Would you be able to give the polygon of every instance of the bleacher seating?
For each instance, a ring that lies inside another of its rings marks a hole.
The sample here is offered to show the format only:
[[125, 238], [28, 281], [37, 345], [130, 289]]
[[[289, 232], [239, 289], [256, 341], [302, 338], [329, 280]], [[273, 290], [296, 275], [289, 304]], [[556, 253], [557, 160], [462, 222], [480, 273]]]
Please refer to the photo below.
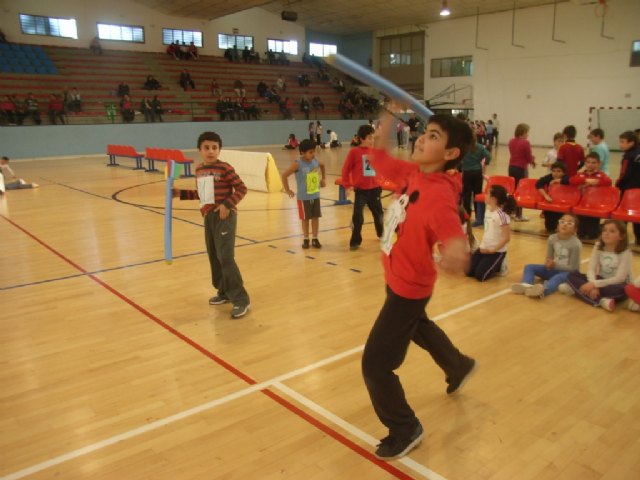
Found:
[[5, 43], [0, 45], [0, 71], [3, 73], [13, 73], [20, 74], [24, 73], [31, 74], [37, 74], [54, 75], [58, 73], [57, 69], [52, 61], [41, 46], [10, 44]]
[[[67, 114], [68, 123], [111, 123], [105, 107], [109, 104], [118, 104], [119, 98], [114, 94], [121, 80], [129, 85], [134, 108], [138, 110], [143, 97], [151, 97], [157, 94], [163, 105], [163, 121], [176, 121], [219, 120], [215, 107], [217, 99], [212, 97], [210, 86], [212, 79], [216, 79], [225, 97], [235, 98], [233, 84], [236, 79], [243, 81], [249, 101], [255, 100], [262, 113], [261, 119], [282, 119], [277, 105], [269, 103], [258, 95], [256, 89], [258, 82], [263, 81], [269, 86], [274, 85], [278, 76], [283, 74], [288, 88], [282, 96], [289, 96], [293, 103], [293, 116], [297, 119], [305, 118], [298, 106], [303, 94], [310, 100], [317, 95], [324, 101], [325, 110], [311, 113], [312, 119], [339, 119], [338, 106], [340, 95], [328, 82], [317, 79], [316, 70], [300, 62], [293, 62], [288, 66], [261, 64], [230, 63], [222, 57], [202, 56], [196, 61], [178, 61], [162, 53], [105, 50], [104, 55], [92, 55], [88, 49], [8, 44], [2, 47], [1, 62], [0, 93], [15, 95], [22, 101], [30, 91], [39, 102], [43, 123], [47, 123], [46, 108], [51, 93], [59, 93], [76, 86], [82, 98], [82, 112]], [[183, 68], [189, 69], [197, 88], [186, 92], [178, 84], [179, 75]], [[147, 75], [152, 75], [163, 85], [160, 90], [149, 91], [142, 88]], [[303, 88], [297, 84], [297, 75], [306, 73], [311, 79], [311, 85]], [[135, 122], [144, 122], [144, 115], [136, 115]], [[114, 121], [121, 121], [119, 111]]]

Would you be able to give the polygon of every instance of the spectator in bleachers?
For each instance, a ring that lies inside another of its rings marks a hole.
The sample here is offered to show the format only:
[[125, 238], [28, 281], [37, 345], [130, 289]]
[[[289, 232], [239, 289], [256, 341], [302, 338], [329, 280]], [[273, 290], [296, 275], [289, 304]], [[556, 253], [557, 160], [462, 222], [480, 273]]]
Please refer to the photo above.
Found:
[[305, 51], [302, 56], [302, 62], [310, 66], [314, 66], [311, 58], [309, 54]]
[[163, 107], [161, 102], [157, 95], [155, 95], [152, 100], [151, 103], [152, 108], [154, 116], [159, 122], [163, 122], [162, 114], [164, 113]]
[[235, 80], [234, 85], [234, 90], [238, 98], [241, 98], [246, 96], [246, 90], [242, 81], [240, 80]]
[[250, 52], [250, 62], [260, 64], [260, 56], [259, 52], [256, 52], [253, 47], [251, 47]]
[[247, 101], [243, 103], [243, 105], [246, 115], [247, 119], [259, 120], [261, 113], [260, 109], [255, 101], [251, 102]]
[[283, 75], [279, 75], [276, 81], [276, 86], [280, 93], [281, 92], [285, 92], [286, 90], [286, 83], [284, 78]]
[[162, 87], [161, 86], [160, 82], [152, 75], [148, 75], [144, 84], [144, 88], [148, 90], [158, 90]]
[[234, 117], [234, 118], [238, 120], [242, 120], [246, 119], [245, 113], [242, 104], [242, 99], [238, 97], [237, 97], [233, 100], [232, 105]]
[[238, 50], [237, 45], [234, 45], [231, 50], [231, 55], [234, 62], [239, 62], [240, 60], [240, 54]]
[[133, 104], [129, 96], [125, 94], [120, 102], [120, 109], [122, 118], [124, 123], [129, 123], [133, 121], [135, 116], [135, 112], [133, 106]]
[[117, 96], [122, 98], [123, 97], [130, 94], [130, 89], [128, 85], [123, 81], [121, 81], [117, 88]]
[[2, 102], [0, 102], [0, 113], [4, 124], [5, 122], [10, 125], [15, 125], [16, 121], [15, 106], [10, 96], [6, 94]]
[[267, 57], [268, 63], [271, 65], [276, 64], [276, 54], [272, 51], [274, 50], [269, 49], [266, 53], [265, 51]]
[[305, 119], [309, 121], [310, 108], [310, 104], [305, 95], [304, 97], [304, 94], [300, 102], [300, 111], [305, 115]]
[[[317, 75], [318, 78], [323, 81], [329, 81], [329, 76], [325, 67], [320, 63], [319, 63]], [[317, 62], [321, 62], [321, 60], [319, 59], [315, 61]]]
[[48, 113], [51, 124], [55, 125], [57, 123], [56, 119], [59, 119], [61, 124], [65, 124], [64, 115], [64, 105], [59, 95], [55, 94], [51, 94], [48, 109]]
[[185, 42], [183, 41], [181, 45], [177, 42], [175, 42], [179, 44], [179, 58], [184, 60], [188, 60], [190, 57], [189, 51], [187, 46]]
[[302, 73], [297, 76], [298, 85], [302, 87], [308, 87], [310, 84], [310, 80], [308, 75], [303, 73]]
[[293, 104], [289, 97], [287, 97], [279, 103], [279, 109], [283, 116], [283, 119], [292, 119], [292, 112], [291, 112]]
[[174, 58], [175, 60], [179, 60], [180, 51], [179, 47], [176, 43], [172, 43], [168, 45], [166, 49], [166, 53]]
[[15, 113], [16, 121], [17, 125], [22, 125], [24, 119], [27, 115], [25, 106], [23, 102], [19, 100], [16, 94], [15, 94], [10, 97], [15, 106]]
[[213, 79], [211, 83], [211, 92], [213, 97], [221, 97], [222, 95], [222, 90], [219, 85], [216, 79]]
[[75, 86], [73, 87], [70, 93], [68, 102], [66, 106], [69, 111], [78, 113], [82, 111], [82, 103], [80, 94]]
[[268, 90], [268, 86], [262, 81], [260, 81], [257, 86], [257, 93], [258, 93], [260, 97], [265, 97], [265, 95]]
[[71, 100], [71, 97], [70, 92], [68, 87], [65, 87], [62, 93], [62, 98], [61, 98], [63, 106], [64, 106], [65, 114], [68, 112], [68, 108]]
[[278, 60], [277, 62], [282, 65], [287, 65], [287, 67], [290, 63], [284, 51], [282, 51], [278, 53]]
[[24, 102], [27, 117], [31, 117], [37, 125], [41, 125], [41, 120], [38, 101], [31, 92], [29, 92]]
[[221, 96], [216, 105], [216, 109], [219, 115], [221, 121], [230, 120], [234, 120], [233, 109], [233, 104], [228, 96], [225, 100]]
[[141, 112], [144, 116], [145, 120], [147, 123], [151, 122], [155, 122], [155, 116], [153, 106], [151, 102], [148, 97], [144, 97], [141, 102], [140, 109]]
[[245, 46], [242, 52], [242, 58], [245, 64], [246, 63], [250, 63], [251, 61], [251, 53], [248, 46]]
[[320, 97], [318, 96], [314, 96], [312, 100], [312, 104], [313, 108], [317, 111], [320, 110], [324, 110], [324, 104]]
[[95, 36], [90, 43], [90, 49], [91, 53], [96, 54], [102, 55], [103, 54], [103, 50], [100, 43], [99, 38]]
[[188, 70], [186, 68], [181, 72], [179, 82], [184, 91], [187, 91], [188, 86], [191, 86], [192, 89], [195, 89], [195, 84]]
[[281, 98], [274, 86], [270, 88], [265, 93], [265, 97], [269, 103], [280, 103]]
[[195, 42], [191, 42], [187, 49], [188, 58], [191, 59], [196, 60], [200, 57], [199, 56], [198, 50], [194, 43]]

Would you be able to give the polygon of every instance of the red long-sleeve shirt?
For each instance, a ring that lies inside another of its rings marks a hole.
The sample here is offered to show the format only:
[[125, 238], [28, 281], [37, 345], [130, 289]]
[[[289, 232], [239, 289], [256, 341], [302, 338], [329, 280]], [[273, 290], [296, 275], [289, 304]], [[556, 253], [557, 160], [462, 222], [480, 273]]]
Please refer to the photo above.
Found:
[[568, 141], [561, 145], [558, 151], [557, 158], [558, 161], [562, 161], [566, 167], [566, 172], [569, 177], [575, 176], [579, 168], [584, 164], [585, 158], [584, 150], [582, 146], [572, 141]]
[[365, 147], [354, 147], [349, 151], [342, 168], [342, 177], [343, 187], [346, 189], [351, 187], [362, 190], [370, 190], [379, 187], [379, 183], [376, 179], [376, 173], [369, 163], [370, 149]]
[[383, 176], [403, 187], [404, 210], [406, 215], [403, 221], [398, 224], [396, 230], [397, 238], [388, 255], [383, 252], [382, 259], [385, 272], [385, 281], [392, 291], [405, 298], [418, 299], [431, 296], [437, 276], [437, 272], [432, 253], [433, 246], [438, 242], [446, 243], [452, 238], [464, 238], [457, 207], [460, 188], [455, 176], [440, 172], [424, 174], [420, 171], [417, 164], [395, 159], [383, 150], [371, 149], [372, 165]]

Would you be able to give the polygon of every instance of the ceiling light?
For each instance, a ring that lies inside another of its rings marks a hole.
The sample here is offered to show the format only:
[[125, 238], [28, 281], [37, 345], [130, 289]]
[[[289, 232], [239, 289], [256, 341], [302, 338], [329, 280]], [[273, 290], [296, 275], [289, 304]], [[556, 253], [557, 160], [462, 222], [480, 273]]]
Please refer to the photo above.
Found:
[[442, 7], [440, 11], [440, 16], [448, 16], [450, 15], [450, 11], [448, 7], [448, 3], [447, 0], [443, 0], [442, 5]]

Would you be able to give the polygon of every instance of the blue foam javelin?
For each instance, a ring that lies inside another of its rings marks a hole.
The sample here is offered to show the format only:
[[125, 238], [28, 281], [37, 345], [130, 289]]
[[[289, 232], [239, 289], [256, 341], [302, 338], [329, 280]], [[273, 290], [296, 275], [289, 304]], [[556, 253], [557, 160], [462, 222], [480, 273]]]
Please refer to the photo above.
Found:
[[426, 119], [433, 115], [433, 112], [408, 93], [396, 85], [377, 74], [356, 63], [344, 56], [339, 54], [335, 54], [326, 58], [327, 63], [333, 66], [339, 70], [357, 79], [366, 84], [376, 88], [382, 93], [395, 100], [403, 103], [408, 104], [409, 108], [421, 117]]

